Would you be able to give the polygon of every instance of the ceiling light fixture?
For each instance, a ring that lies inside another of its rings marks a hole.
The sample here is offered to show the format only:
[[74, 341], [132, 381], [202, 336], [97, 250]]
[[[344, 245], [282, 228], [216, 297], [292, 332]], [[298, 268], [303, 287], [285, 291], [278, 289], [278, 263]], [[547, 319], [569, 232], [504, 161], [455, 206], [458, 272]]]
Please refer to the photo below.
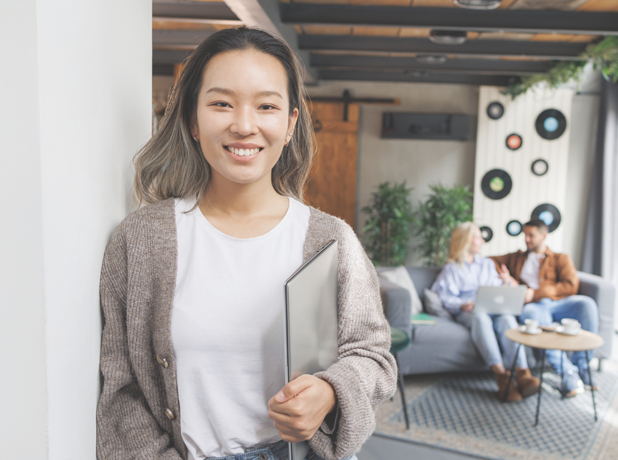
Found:
[[447, 60], [446, 56], [440, 55], [423, 55], [425, 56], [420, 56], [416, 58], [419, 63], [431, 65], [437, 65], [444, 64]]
[[467, 39], [467, 31], [449, 30], [431, 30], [429, 37], [431, 41], [437, 44], [446, 45], [459, 45], [464, 43]]
[[486, 10], [490, 10], [499, 7], [503, 0], [453, 0], [453, 3], [457, 6], [467, 9]]

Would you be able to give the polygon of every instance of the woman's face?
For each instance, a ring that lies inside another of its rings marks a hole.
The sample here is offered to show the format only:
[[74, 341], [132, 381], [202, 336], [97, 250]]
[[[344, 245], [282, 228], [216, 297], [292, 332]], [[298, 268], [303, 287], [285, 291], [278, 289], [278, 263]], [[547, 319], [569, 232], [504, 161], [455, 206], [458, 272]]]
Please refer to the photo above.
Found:
[[289, 116], [287, 77], [284, 67], [276, 57], [254, 50], [240, 50], [221, 53], [213, 57], [207, 64], [199, 94], [196, 114], [192, 127], [192, 135], [198, 139], [203, 153], [213, 172], [213, 179], [227, 181], [237, 184], [250, 184], [260, 181], [271, 183], [271, 170], [277, 162], [284, 146], [291, 138], [298, 115], [297, 109]]
[[472, 240], [470, 245], [469, 252], [474, 255], [475, 254], [481, 254], [482, 246], [486, 243], [482, 236], [481, 232], [479, 228], [474, 228], [472, 235]]

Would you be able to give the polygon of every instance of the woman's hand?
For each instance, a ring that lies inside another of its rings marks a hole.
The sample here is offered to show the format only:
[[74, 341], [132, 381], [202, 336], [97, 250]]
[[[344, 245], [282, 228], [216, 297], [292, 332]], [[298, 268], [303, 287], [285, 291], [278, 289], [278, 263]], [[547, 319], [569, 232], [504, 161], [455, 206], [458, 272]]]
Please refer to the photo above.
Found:
[[470, 312], [474, 309], [475, 303], [476, 302], [469, 301], [461, 305], [461, 311], [466, 312]]
[[534, 297], [534, 289], [530, 288], [529, 287], [526, 291], [524, 303], [529, 303], [533, 301]]
[[302, 375], [285, 385], [281, 391], [271, 398], [268, 404], [269, 408], [268, 415], [274, 422], [275, 427], [284, 441], [291, 442], [297, 442], [311, 439], [321, 425], [327, 414], [333, 410], [336, 402], [334, 390], [328, 382], [310, 375]]

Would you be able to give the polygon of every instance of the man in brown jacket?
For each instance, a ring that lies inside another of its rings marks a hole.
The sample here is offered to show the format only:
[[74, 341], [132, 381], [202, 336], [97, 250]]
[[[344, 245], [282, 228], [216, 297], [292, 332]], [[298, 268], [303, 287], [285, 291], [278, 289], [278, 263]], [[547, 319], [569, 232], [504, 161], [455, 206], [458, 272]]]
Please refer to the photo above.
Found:
[[[598, 308], [594, 300], [590, 297], [578, 295], [579, 281], [576, 269], [571, 258], [565, 254], [554, 253], [544, 244], [548, 233], [548, 226], [539, 218], [524, 224], [524, 231], [527, 251], [520, 251], [502, 256], [492, 256], [502, 280], [514, 279], [517, 283], [528, 285], [525, 300], [526, 304], [520, 317], [520, 322], [530, 319], [538, 320], [540, 325], [548, 325], [566, 318], [573, 318], [579, 321], [583, 329], [596, 333], [598, 329]], [[580, 376], [584, 384], [589, 385], [588, 361], [584, 352], [574, 353], [570, 361], [558, 350], [546, 350], [546, 356], [548, 361], [559, 374], [563, 368], [565, 375], [563, 392], [566, 397], [571, 397], [582, 391]]]

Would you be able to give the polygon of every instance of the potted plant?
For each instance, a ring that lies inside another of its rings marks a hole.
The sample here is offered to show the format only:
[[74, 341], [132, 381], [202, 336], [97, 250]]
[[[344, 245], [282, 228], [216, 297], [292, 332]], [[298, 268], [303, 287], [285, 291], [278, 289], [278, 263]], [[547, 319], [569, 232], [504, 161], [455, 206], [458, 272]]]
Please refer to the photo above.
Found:
[[414, 189], [406, 187], [406, 182], [398, 183], [386, 182], [379, 184], [377, 191], [372, 194], [371, 204], [360, 209], [368, 216], [367, 223], [363, 230], [365, 248], [374, 265], [384, 266], [401, 265], [405, 264], [408, 254], [408, 245], [412, 232], [412, 226], [415, 220], [412, 204], [409, 198], [410, 192]]
[[448, 261], [451, 233], [459, 223], [472, 220], [473, 195], [467, 186], [455, 186], [451, 188], [445, 186], [440, 183], [430, 186], [431, 192], [426, 201], [421, 203], [417, 216], [417, 229], [416, 234], [419, 238], [419, 242], [415, 250], [417, 251], [427, 266], [443, 266]]

